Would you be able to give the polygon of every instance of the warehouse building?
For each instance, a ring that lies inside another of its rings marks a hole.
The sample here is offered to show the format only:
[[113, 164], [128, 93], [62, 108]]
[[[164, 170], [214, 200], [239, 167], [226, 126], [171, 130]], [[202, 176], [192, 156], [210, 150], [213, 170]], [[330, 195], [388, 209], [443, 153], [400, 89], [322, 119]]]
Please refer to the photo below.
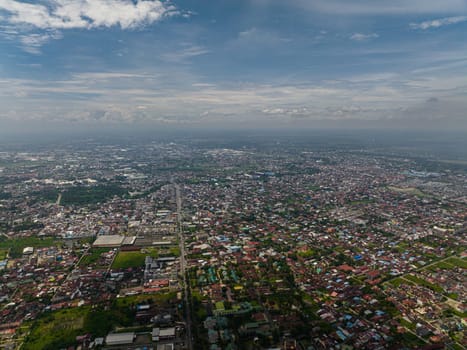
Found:
[[105, 340], [106, 345], [108, 346], [127, 345], [132, 345], [136, 337], [134, 332], [128, 332], [126, 333], [114, 333], [108, 334]]

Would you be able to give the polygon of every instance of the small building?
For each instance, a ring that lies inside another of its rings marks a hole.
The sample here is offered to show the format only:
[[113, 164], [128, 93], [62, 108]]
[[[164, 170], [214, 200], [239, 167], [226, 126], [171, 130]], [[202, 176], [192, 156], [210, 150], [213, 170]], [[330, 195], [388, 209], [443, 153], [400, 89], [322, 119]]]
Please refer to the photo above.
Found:
[[34, 248], [32, 247], [25, 247], [23, 250], [23, 255], [30, 255], [34, 253]]
[[132, 246], [134, 245], [136, 240], [136, 236], [128, 236], [130, 237], [125, 237], [122, 243], [122, 245], [127, 246]]
[[166, 340], [175, 338], [175, 327], [172, 327], [168, 328], [153, 328], [152, 335], [152, 339], [153, 341]]
[[152, 244], [154, 246], [170, 246], [174, 243], [171, 241], [153, 241]]

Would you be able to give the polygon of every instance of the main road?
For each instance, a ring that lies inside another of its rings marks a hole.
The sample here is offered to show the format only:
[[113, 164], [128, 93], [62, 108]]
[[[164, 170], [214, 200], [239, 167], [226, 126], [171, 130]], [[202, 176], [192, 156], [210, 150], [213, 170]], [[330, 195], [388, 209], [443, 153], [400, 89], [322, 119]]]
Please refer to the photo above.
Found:
[[180, 251], [180, 271], [182, 275], [183, 283], [183, 291], [185, 307], [186, 322], [187, 340], [187, 346], [188, 350], [192, 350], [192, 333], [191, 310], [191, 304], [189, 298], [189, 287], [188, 282], [186, 276], [186, 263], [185, 244], [185, 240], [183, 232], [182, 217], [182, 201], [180, 191], [180, 186], [173, 181], [172, 181], [175, 191], [177, 210], [177, 231], [179, 243]]

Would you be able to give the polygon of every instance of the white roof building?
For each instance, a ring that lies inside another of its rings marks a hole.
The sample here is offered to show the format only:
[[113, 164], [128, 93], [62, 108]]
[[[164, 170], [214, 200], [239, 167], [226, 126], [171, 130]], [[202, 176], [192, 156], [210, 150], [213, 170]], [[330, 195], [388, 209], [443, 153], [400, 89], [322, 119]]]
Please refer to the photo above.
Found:
[[125, 345], [132, 344], [134, 341], [135, 337], [135, 333], [133, 332], [129, 332], [125, 333], [114, 333], [108, 334], [105, 340], [106, 344], [106, 345], [110, 346], [119, 345]]
[[122, 244], [125, 238], [125, 236], [115, 235], [99, 235], [92, 245], [95, 247], [120, 247]]
[[175, 337], [175, 327], [172, 327], [168, 328], [153, 328], [152, 335], [153, 342], [154, 341], [158, 341], [162, 339], [171, 339]]

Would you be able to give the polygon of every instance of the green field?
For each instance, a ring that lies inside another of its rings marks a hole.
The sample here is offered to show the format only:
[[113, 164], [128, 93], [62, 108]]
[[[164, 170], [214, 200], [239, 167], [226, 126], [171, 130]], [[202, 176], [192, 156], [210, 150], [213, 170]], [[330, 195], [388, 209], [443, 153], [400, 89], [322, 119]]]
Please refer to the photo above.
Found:
[[416, 188], [412, 187], [404, 188], [392, 186], [388, 186], [387, 188], [392, 191], [405, 194], [414, 195], [420, 197], [424, 197], [426, 196], [423, 192]]
[[454, 268], [455, 266], [445, 261], [441, 261], [437, 263], [428, 268], [428, 269], [432, 271], [436, 271], [437, 268], [442, 269], [449, 270]]
[[24, 238], [10, 239], [0, 239], [0, 250], [6, 250], [10, 249], [10, 258], [17, 258], [22, 256], [23, 249], [26, 247], [32, 247], [36, 248], [49, 247], [56, 246], [60, 242], [52, 238], [25, 237]]
[[158, 257], [158, 252], [155, 250], [148, 250], [147, 253], [142, 253], [139, 251], [120, 251], [114, 261], [112, 267], [114, 269], [124, 269], [144, 266], [145, 258], [148, 254], [153, 257]]
[[0, 260], [2, 260], [6, 259], [8, 253], [8, 249], [0, 249]]
[[108, 252], [112, 249], [108, 248], [91, 248], [83, 257], [80, 262], [80, 266], [86, 266], [99, 264], [99, 262], [101, 258], [101, 254]]
[[79, 308], [75, 309], [66, 309], [44, 315], [32, 325], [30, 333], [27, 337], [22, 349], [26, 350], [31, 349], [56, 349], [71, 344], [75, 341], [75, 337], [80, 334], [79, 331], [83, 328], [86, 315], [88, 314], [89, 310], [88, 308]]
[[164, 304], [172, 303], [176, 303], [176, 292], [170, 292], [168, 293], [144, 294], [124, 297], [116, 299], [114, 303], [116, 307], [120, 308], [131, 307], [139, 303], [144, 303], [155, 304], [159, 305], [164, 306]]
[[160, 252], [161, 255], [165, 255], [179, 257], [180, 255], [180, 248], [177, 246], [172, 246], [174, 247], [170, 247], [167, 253], [165, 252]]
[[403, 318], [402, 317], [399, 321], [402, 326], [413, 331], [416, 329], [416, 325], [410, 322]]
[[67, 188], [62, 191], [56, 188], [47, 189], [32, 193], [32, 194], [37, 200], [49, 202], [55, 202], [57, 199], [60, 192], [62, 194], [61, 203], [63, 205], [88, 205], [100, 203], [104, 203], [115, 196], [121, 197], [126, 195], [128, 191], [117, 184], [111, 183], [107, 184], [100, 184], [93, 186], [76, 186]]
[[395, 287], [398, 287], [403, 284], [408, 285], [414, 285], [414, 283], [410, 281], [400, 277], [397, 277], [388, 282], [389, 283]]
[[413, 282], [417, 284], [428, 288], [438, 293], [444, 293], [444, 289], [438, 285], [431, 283], [422, 278], [412, 275], [405, 275], [404, 278]]
[[78, 308], [64, 309], [47, 313], [35, 321], [31, 323], [30, 332], [25, 341], [22, 348], [24, 350], [34, 349], [53, 350], [63, 348], [75, 344], [76, 336], [90, 333], [95, 337], [103, 337], [109, 332], [117, 326], [133, 326], [132, 322], [135, 312], [134, 308], [119, 305], [115, 302], [107, 310], [103, 307], [92, 308], [88, 306]]
[[465, 269], [467, 269], [467, 261], [466, 259], [462, 259], [457, 257], [451, 257], [446, 260], [446, 262], [452, 265]]

